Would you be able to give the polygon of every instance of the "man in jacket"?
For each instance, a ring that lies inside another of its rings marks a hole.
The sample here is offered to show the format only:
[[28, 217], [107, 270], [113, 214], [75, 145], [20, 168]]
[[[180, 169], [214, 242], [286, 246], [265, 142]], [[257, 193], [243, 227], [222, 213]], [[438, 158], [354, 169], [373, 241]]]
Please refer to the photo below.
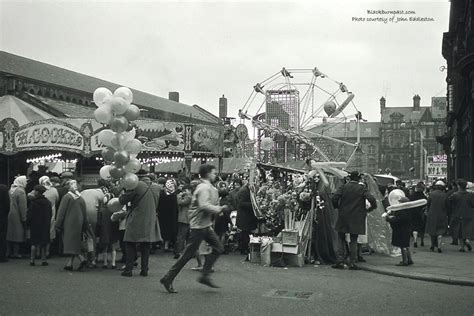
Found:
[[[247, 182], [247, 184], [243, 185], [241, 189], [236, 194], [237, 214], [236, 225], [241, 231], [240, 238], [240, 253], [247, 256], [249, 253], [249, 247], [250, 237], [251, 231], [256, 229], [258, 222], [254, 212], [251, 200], [250, 189]], [[245, 259], [248, 260], [248, 257]]]
[[131, 202], [131, 210], [127, 213], [124, 240], [126, 247], [126, 269], [122, 272], [122, 276], [131, 277], [135, 259], [137, 256], [137, 246], [141, 246], [141, 276], [148, 276], [148, 266], [151, 243], [161, 241], [161, 237], [159, 231], [158, 220], [156, 216], [156, 210], [157, 196], [148, 184], [141, 179], [134, 190], [128, 190], [119, 197], [120, 204], [124, 205]]
[[[368, 191], [364, 185], [359, 184], [361, 177], [360, 172], [354, 171], [350, 173], [350, 181], [340, 187], [332, 197], [332, 202], [335, 208], [338, 208], [339, 213], [335, 228], [338, 233], [338, 256], [337, 261], [333, 268], [340, 269], [344, 269], [345, 249], [345, 234], [350, 234], [350, 250], [349, 269], [354, 270], [360, 269], [355, 264], [357, 261], [357, 240], [359, 234], [364, 234], [366, 229], [366, 220], [367, 212], [376, 208], [376, 200]], [[368, 211], [366, 207], [366, 199], [371, 205]]]
[[199, 172], [202, 182], [198, 185], [193, 194], [189, 215], [190, 233], [189, 241], [182, 255], [160, 281], [169, 293], [177, 293], [174, 289], [172, 284], [174, 279], [189, 260], [193, 258], [201, 243], [204, 239], [213, 249], [212, 253], [207, 255], [199, 282], [210, 287], [217, 288], [212, 282], [209, 275], [215, 262], [224, 249], [212, 227], [214, 214], [215, 215], [227, 210], [228, 206], [219, 206], [219, 202], [218, 189], [212, 184], [215, 182], [217, 175], [215, 166], [204, 164], [199, 167]]

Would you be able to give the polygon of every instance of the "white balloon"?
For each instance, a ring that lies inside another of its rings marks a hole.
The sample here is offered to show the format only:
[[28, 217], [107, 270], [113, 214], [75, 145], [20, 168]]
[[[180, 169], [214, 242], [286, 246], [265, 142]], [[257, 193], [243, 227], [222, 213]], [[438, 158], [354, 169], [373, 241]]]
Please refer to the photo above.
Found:
[[94, 102], [98, 107], [102, 105], [106, 99], [108, 97], [112, 96], [112, 92], [108, 89], [103, 87], [100, 87], [95, 90], [93, 94], [93, 98]]
[[121, 88], [117, 88], [114, 92], [114, 96], [117, 96], [122, 98], [129, 104], [131, 104], [133, 100], [133, 94], [131, 90], [129, 88], [125, 87], [119, 87]]

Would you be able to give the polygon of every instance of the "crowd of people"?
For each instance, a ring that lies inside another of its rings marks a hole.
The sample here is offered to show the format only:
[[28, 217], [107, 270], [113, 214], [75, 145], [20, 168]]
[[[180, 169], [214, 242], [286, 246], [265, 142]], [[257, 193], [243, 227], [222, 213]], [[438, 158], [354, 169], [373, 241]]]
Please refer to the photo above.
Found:
[[[208, 286], [217, 287], [208, 277], [219, 254], [238, 249], [248, 261], [250, 235], [262, 224], [271, 229], [281, 230], [296, 220], [301, 220], [311, 206], [311, 198], [317, 195], [317, 206], [313, 235], [314, 259], [334, 264], [332, 268], [358, 270], [357, 262], [365, 261], [361, 254], [361, 248], [367, 229], [367, 213], [378, 207], [376, 199], [369, 191], [362, 175], [356, 171], [350, 173], [346, 181], [333, 192], [317, 189], [318, 175], [309, 173], [300, 179], [296, 176], [283, 192], [280, 182], [270, 176], [264, 179], [254, 197], [264, 215], [257, 218], [249, 184], [245, 176], [235, 174], [224, 179], [218, 178], [215, 166], [203, 164], [193, 180], [184, 177], [166, 178], [142, 170], [138, 171], [139, 183], [134, 190], [125, 190], [118, 181], [99, 180], [96, 187], [82, 190], [80, 182], [68, 171], [59, 176], [50, 174], [16, 177], [10, 188], [0, 184], [0, 262], [22, 258], [28, 249], [31, 266], [35, 266], [38, 259], [47, 267], [49, 256], [68, 256], [64, 267], [67, 271], [97, 268], [101, 261], [103, 269], [117, 269], [117, 263], [122, 263], [121, 276], [131, 277], [140, 257], [140, 276], [148, 276], [149, 255], [160, 251], [173, 253], [176, 262], [160, 281], [168, 292], [176, 293], [172, 282], [187, 262], [195, 257], [202, 274], [198, 281]], [[460, 246], [459, 252], [472, 251], [470, 241], [474, 234], [474, 194], [468, 191], [468, 181], [459, 178], [447, 187], [441, 179], [428, 188], [422, 181], [408, 189], [402, 181], [384, 188], [385, 197], [382, 203], [387, 211], [384, 216], [392, 228], [392, 245], [401, 249], [402, 259], [398, 266], [409, 266], [413, 264], [410, 247], [423, 247], [425, 233], [431, 237], [430, 251], [442, 253], [442, 237], [448, 234], [452, 235], [452, 244]], [[326, 211], [338, 210], [337, 222], [333, 228]], [[338, 233], [337, 246], [333, 247], [330, 238], [332, 228]], [[123, 256], [117, 260], [117, 253]]]
[[[247, 181], [237, 174], [220, 179], [205, 180], [211, 172], [215, 175], [215, 167], [204, 164], [201, 172], [192, 179], [182, 178], [164, 178], [142, 170], [138, 172], [140, 182], [134, 190], [124, 190], [118, 182], [99, 180], [97, 187], [82, 190], [80, 182], [69, 171], [58, 176], [49, 174], [38, 177], [17, 176], [10, 188], [0, 185], [0, 262], [22, 258], [29, 249], [30, 266], [36, 265], [36, 260], [41, 259], [41, 265], [47, 266], [49, 256], [68, 256], [64, 269], [82, 271], [98, 267], [101, 261], [104, 269], [122, 269], [121, 276], [132, 276], [133, 267], [138, 266], [137, 257], [141, 257], [140, 276], [147, 276], [149, 255], [161, 251], [174, 253], [174, 259], [196, 257], [201, 271], [207, 274], [214, 253], [224, 253], [238, 249], [247, 256], [249, 234], [258, 224], [252, 209]], [[209, 234], [193, 235], [193, 231], [202, 228], [193, 215], [200, 202], [215, 205], [217, 211], [206, 222], [206, 228], [211, 227], [220, 246], [216, 244]], [[215, 249], [204, 260], [199, 251], [202, 242]], [[196, 194], [205, 200], [211, 186], [215, 191], [212, 201], [196, 201]], [[121, 204], [118, 210], [110, 206], [117, 203]], [[201, 188], [205, 182], [209, 190]], [[121, 253], [123, 258], [117, 259], [117, 253]], [[116, 266], [117, 262], [124, 263], [122, 267]]]

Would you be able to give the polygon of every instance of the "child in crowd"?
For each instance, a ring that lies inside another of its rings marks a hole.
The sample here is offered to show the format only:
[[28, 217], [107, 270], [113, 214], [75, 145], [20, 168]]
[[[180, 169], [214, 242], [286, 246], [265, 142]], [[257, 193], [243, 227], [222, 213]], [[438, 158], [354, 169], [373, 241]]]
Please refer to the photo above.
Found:
[[107, 204], [113, 197], [112, 193], [107, 193], [104, 198], [104, 200], [99, 209], [97, 224], [97, 235], [99, 238], [99, 244], [102, 250], [103, 256], [103, 268], [108, 270], [108, 259], [109, 253], [111, 258], [111, 264], [110, 268], [115, 269], [116, 267], [116, 251], [118, 247], [118, 243], [120, 238], [119, 225], [119, 221], [112, 221], [112, 217], [113, 213], [107, 208]]
[[46, 190], [45, 186], [39, 185], [34, 186], [34, 193], [27, 212], [27, 225], [30, 230], [31, 252], [31, 258], [30, 265], [35, 267], [36, 250], [40, 249], [42, 260], [42, 266], [48, 266], [47, 257], [47, 247], [50, 241], [50, 229], [52, 214], [52, 207], [50, 201], [43, 195]]

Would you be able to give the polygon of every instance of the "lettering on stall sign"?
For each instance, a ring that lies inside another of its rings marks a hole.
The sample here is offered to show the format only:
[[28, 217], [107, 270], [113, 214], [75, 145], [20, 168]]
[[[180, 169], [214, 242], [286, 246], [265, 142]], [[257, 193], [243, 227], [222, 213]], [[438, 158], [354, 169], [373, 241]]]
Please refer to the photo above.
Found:
[[33, 126], [20, 131], [16, 133], [15, 137], [16, 147], [38, 147], [47, 146], [70, 147], [80, 149], [82, 149], [83, 143], [83, 137], [77, 132], [65, 126], [51, 125], [42, 125], [38, 126]]

